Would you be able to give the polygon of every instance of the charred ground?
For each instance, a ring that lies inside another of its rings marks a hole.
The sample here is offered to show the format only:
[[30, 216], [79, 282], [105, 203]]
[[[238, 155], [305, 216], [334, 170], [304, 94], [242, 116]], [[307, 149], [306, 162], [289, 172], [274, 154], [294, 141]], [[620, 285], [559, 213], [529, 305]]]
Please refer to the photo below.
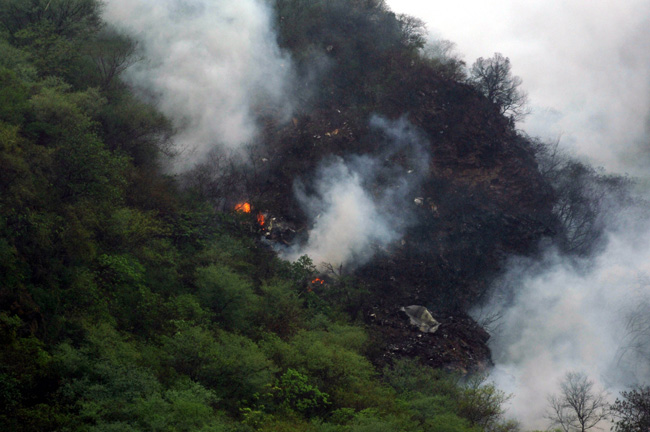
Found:
[[[369, 326], [384, 343], [384, 353], [378, 353], [378, 360], [387, 353], [421, 357], [434, 366], [456, 366], [465, 370], [479, 368], [490, 361], [486, 333], [465, 314], [468, 309], [482, 301], [505, 256], [512, 254], [532, 254], [543, 237], [554, 237], [563, 229], [553, 211], [555, 194], [552, 186], [540, 171], [533, 143], [518, 131], [512, 119], [501, 114], [501, 108], [460, 78], [462, 65], [422, 58], [412, 46], [396, 50], [397, 42], [383, 51], [375, 46], [356, 45], [355, 50], [368, 50], [362, 57], [377, 57], [372, 67], [356, 71], [342, 52], [350, 48], [323, 42], [323, 56], [330, 56], [329, 71], [319, 84], [321, 91], [287, 123], [267, 122], [261, 145], [255, 148], [248, 169], [246, 185], [233, 196], [220, 197], [229, 204], [244, 199], [252, 201], [256, 209], [275, 219], [277, 228], [267, 238], [284, 244], [300, 242], [310, 227], [310, 220], [293, 194], [296, 181], [309, 183], [321, 162], [335, 156], [344, 159], [356, 155], [381, 156], [386, 137], [370, 126], [371, 118], [378, 115], [393, 120], [404, 118], [422, 135], [426, 154], [430, 161], [428, 171], [412, 195], [405, 198], [407, 212], [413, 215], [402, 239], [386, 248], [377, 248], [371, 261], [361, 266], [340, 269], [367, 289], [361, 310]], [[443, 324], [440, 335], [422, 335], [412, 331], [398, 316], [396, 306], [425, 304]], [[365, 92], [354, 87], [347, 73], [352, 69], [367, 79], [363, 88], [374, 90]], [[396, 153], [386, 162], [407, 171], [406, 156]], [[387, 186], [379, 179], [371, 187], [378, 192]], [[217, 182], [228, 183], [227, 177], [220, 177]]]

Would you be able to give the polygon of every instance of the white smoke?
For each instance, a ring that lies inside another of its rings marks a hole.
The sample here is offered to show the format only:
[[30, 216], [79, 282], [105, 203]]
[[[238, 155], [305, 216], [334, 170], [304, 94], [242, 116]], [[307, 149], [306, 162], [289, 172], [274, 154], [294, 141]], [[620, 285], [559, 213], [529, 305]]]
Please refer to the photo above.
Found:
[[272, 12], [267, 2], [259, 0], [106, 0], [104, 17], [110, 24], [138, 41], [146, 60], [136, 64], [127, 71], [126, 80], [156, 98], [161, 111], [173, 120], [179, 131], [175, 139], [180, 148], [194, 155], [189, 157], [190, 161], [198, 159], [215, 146], [222, 146], [231, 150], [241, 148], [255, 139], [258, 132], [257, 116], [271, 114], [276, 118], [286, 118], [291, 111], [290, 92], [292, 65], [290, 58], [278, 47], [272, 23]]
[[[279, 252], [285, 259], [294, 260], [306, 254], [318, 265], [329, 264], [336, 268], [340, 266], [360, 265], [370, 260], [377, 249], [386, 247], [401, 237], [412, 216], [410, 209], [415, 205], [413, 194], [428, 171], [428, 158], [423, 148], [424, 142], [420, 134], [403, 118], [396, 121], [389, 121], [375, 116], [369, 125], [382, 135], [378, 155], [353, 156], [346, 159], [335, 157], [322, 163], [309, 187], [301, 182], [297, 182], [294, 189], [299, 202], [311, 221], [312, 227], [305, 242]], [[393, 159], [398, 153], [405, 158], [406, 163], [396, 163]]]
[[649, 316], [650, 284], [647, 279], [650, 274], [650, 224], [633, 211], [621, 217], [617, 226], [608, 233], [607, 245], [597, 256], [580, 260], [572, 259], [550, 249], [541, 260], [519, 258], [512, 260], [506, 273], [498, 283], [499, 288], [488, 311], [503, 314], [491, 342], [496, 366], [492, 375], [498, 386], [514, 395], [509, 413], [522, 421], [526, 428], [545, 429], [550, 423], [543, 417], [548, 408], [547, 395], [558, 392], [558, 383], [568, 371], [582, 371], [613, 396], [631, 385], [650, 382], [650, 325]]
[[308, 195], [303, 186], [297, 186], [296, 191], [299, 200], [315, 220], [306, 244], [289, 252], [286, 257], [292, 261], [305, 254], [309, 255], [314, 262], [331, 264], [337, 267], [352, 261], [363, 262], [369, 258], [372, 245], [385, 245], [397, 239], [399, 234], [382, 212], [370, 193], [364, 188], [361, 174], [349, 166], [341, 159], [337, 158], [319, 169], [315, 194]]
[[478, 57], [490, 57], [497, 51], [510, 58], [514, 74], [522, 78], [533, 112], [522, 126], [530, 135], [552, 140], [562, 135], [563, 145], [568, 146], [581, 157], [610, 170], [643, 175], [649, 156], [646, 136], [650, 106], [650, 24], [650, 0], [630, 0], [615, 3], [610, 0], [459, 0], [442, 4], [417, 0], [387, 0], [388, 4], [397, 12], [411, 14], [425, 20], [428, 29], [442, 38], [453, 41], [470, 66]]

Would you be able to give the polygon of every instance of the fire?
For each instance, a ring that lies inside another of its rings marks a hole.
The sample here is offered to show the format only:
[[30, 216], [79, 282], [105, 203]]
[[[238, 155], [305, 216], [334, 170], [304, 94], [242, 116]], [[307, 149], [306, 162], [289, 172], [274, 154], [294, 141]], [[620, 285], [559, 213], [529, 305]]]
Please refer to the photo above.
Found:
[[[245, 213], [251, 213], [252, 207], [250, 203], [246, 202], [242, 202], [235, 205], [234, 209], [236, 212]], [[266, 216], [262, 213], [258, 213], [256, 217], [257, 222], [260, 226], [264, 227], [266, 220]]]
[[326, 282], [323, 279], [317, 278], [313, 280], [312, 279], [311, 283], [317, 285], [319, 284], [322, 285]]
[[251, 211], [251, 205], [247, 202], [243, 202], [245, 203], [240, 203], [235, 206], [235, 211], [246, 213], [250, 213]]

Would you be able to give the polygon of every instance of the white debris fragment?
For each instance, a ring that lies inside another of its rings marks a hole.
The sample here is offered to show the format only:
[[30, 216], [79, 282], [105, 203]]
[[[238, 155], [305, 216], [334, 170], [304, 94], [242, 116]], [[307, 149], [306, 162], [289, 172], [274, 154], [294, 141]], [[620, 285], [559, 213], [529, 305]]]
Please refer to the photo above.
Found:
[[421, 332], [434, 333], [439, 328], [440, 324], [437, 320], [434, 319], [426, 307], [415, 305], [405, 306], [399, 309], [406, 313], [409, 318], [411, 324], [417, 327]]

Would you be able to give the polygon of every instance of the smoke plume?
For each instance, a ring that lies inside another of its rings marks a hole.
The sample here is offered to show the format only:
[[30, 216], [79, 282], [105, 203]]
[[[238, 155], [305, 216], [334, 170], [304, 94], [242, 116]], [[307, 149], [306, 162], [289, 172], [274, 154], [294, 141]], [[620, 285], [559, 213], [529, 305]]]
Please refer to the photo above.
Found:
[[176, 141], [180, 149], [190, 154], [188, 162], [198, 159], [215, 146], [222, 146], [228, 149], [240, 149], [255, 138], [258, 131], [257, 119], [260, 115], [286, 118], [291, 111], [290, 88], [292, 65], [290, 58], [278, 47], [272, 23], [272, 11], [267, 3], [260, 0], [107, 0], [103, 17], [119, 30], [138, 41], [145, 59], [127, 70], [127, 81], [156, 100], [161, 111], [175, 122], [178, 129]]
[[307, 183], [298, 180], [294, 187], [296, 198], [310, 219], [312, 227], [305, 241], [281, 252], [284, 258], [293, 260], [307, 254], [318, 265], [329, 264], [335, 267], [360, 265], [371, 259], [377, 248], [382, 248], [399, 239], [411, 221], [412, 215], [408, 209], [413, 207], [414, 194], [428, 170], [428, 159], [424, 146], [425, 142], [419, 133], [404, 119], [392, 121], [373, 116], [370, 126], [378, 134], [377, 155], [356, 155], [345, 158], [335, 157], [322, 162], [314, 178]]
[[631, 210], [624, 213], [616, 223], [610, 225], [605, 249], [590, 258], [577, 259], [565, 256], [553, 249], [548, 250], [542, 259], [512, 258], [509, 269], [497, 283], [498, 288], [493, 296], [488, 315], [501, 315], [491, 342], [496, 367], [491, 376], [499, 387], [514, 395], [509, 413], [523, 422], [526, 428], [545, 429], [550, 423], [543, 417], [548, 406], [546, 396], [558, 392], [558, 383], [567, 371], [582, 371], [613, 396], [632, 385], [650, 382], [650, 321], [648, 317], [650, 294], [650, 224], [645, 211], [641, 218], [636, 210]]

